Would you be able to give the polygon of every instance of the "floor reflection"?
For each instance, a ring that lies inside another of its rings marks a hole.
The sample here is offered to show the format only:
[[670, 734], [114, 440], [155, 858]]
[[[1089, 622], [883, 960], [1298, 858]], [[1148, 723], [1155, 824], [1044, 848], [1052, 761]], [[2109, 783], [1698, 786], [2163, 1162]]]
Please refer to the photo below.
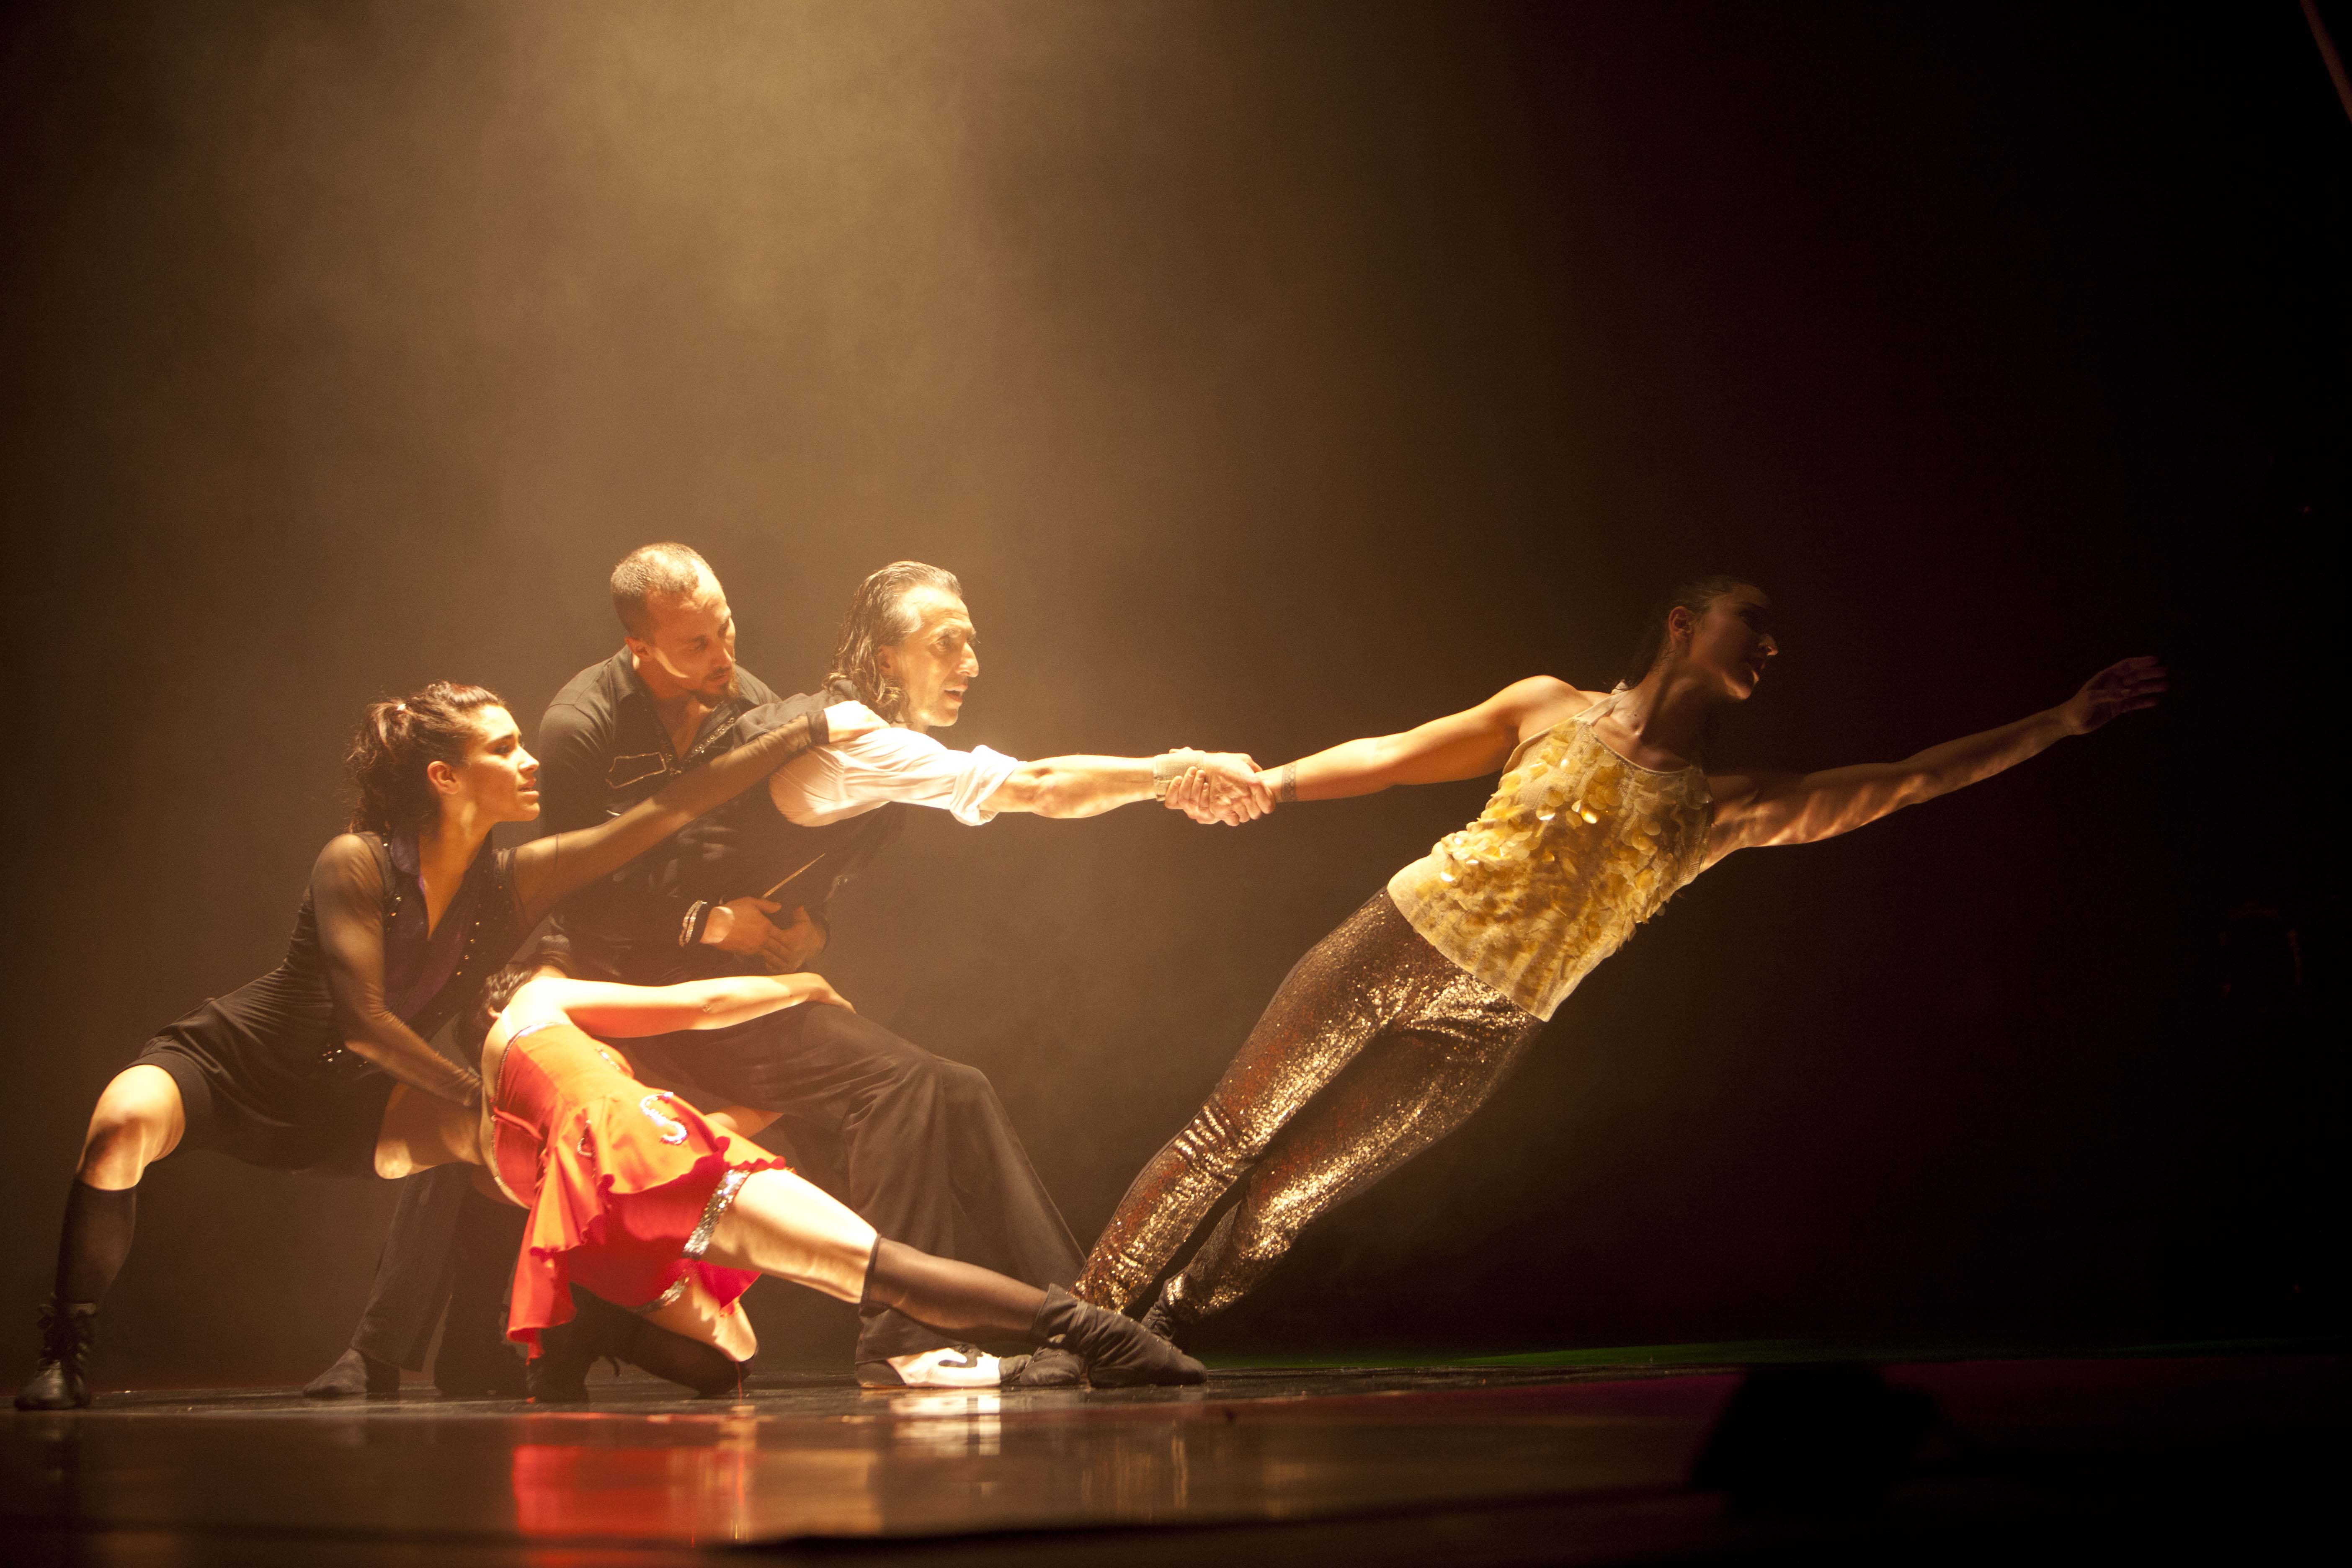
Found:
[[1051, 1526], [1078, 1520], [1113, 1525], [1286, 1518], [1423, 1500], [1531, 1495], [1570, 1486], [1671, 1485], [1721, 1392], [1717, 1380], [1685, 1380], [1670, 1390], [1662, 1381], [1639, 1411], [1590, 1397], [1563, 1404], [1559, 1388], [1491, 1391], [1500, 1398], [1423, 1408], [1416, 1397], [1199, 1399], [1123, 1405], [1073, 1397], [1055, 1405], [981, 1393], [906, 1393], [830, 1411], [779, 1409], [764, 1401], [723, 1415], [678, 1411], [530, 1417], [511, 1459], [515, 1527], [538, 1539], [656, 1539], [706, 1544], [810, 1535], [919, 1534]]
[[[106, 1558], [127, 1568], [231, 1560], [258, 1541], [296, 1543], [271, 1562], [307, 1564], [362, 1541], [383, 1544], [389, 1564], [461, 1549], [499, 1568], [667, 1568], [669, 1552], [787, 1540], [943, 1537], [1179, 1524], [1333, 1531], [1339, 1520], [1368, 1521], [1340, 1557], [1371, 1567], [1445, 1555], [1447, 1519], [1535, 1520], [1528, 1508], [1570, 1509], [1592, 1542], [1622, 1528], [1647, 1552], [1692, 1547], [1725, 1529], [1719, 1506], [1684, 1484], [1694, 1454], [1738, 1380], [1730, 1373], [1581, 1378], [1555, 1371], [1228, 1372], [1205, 1392], [863, 1394], [838, 1375], [765, 1383], [731, 1406], [677, 1401], [659, 1384], [600, 1385], [584, 1411], [411, 1395], [323, 1408], [288, 1391], [113, 1395], [79, 1415], [23, 1415], [0, 1426], [0, 1524], [47, 1538], [75, 1562], [90, 1542], [151, 1542], [150, 1555]], [[2020, 1476], [2060, 1476], [2036, 1507], [2075, 1508], [2075, 1491], [2140, 1473], [2151, 1454], [2188, 1477], [2211, 1448], [2242, 1478], [2335, 1426], [2343, 1373], [2332, 1358], [1955, 1362], [1893, 1370], [1891, 1379], [1931, 1392], [1964, 1444], [1953, 1454], [2008, 1454], [1974, 1506], [2009, 1508]], [[176, 1556], [179, 1542], [236, 1542], [211, 1558]], [[1919, 1483], [1931, 1501], [1960, 1483], [1941, 1471]]]

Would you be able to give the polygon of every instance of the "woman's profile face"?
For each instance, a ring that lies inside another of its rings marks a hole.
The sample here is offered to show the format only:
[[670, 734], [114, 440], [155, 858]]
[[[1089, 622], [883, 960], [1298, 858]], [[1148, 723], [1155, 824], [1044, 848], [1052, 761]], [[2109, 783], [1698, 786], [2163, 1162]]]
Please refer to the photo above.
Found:
[[518, 724], [504, 708], [494, 704], [477, 710], [473, 716], [478, 733], [459, 764], [433, 763], [427, 772], [442, 795], [444, 814], [468, 812], [486, 823], [532, 821], [539, 816], [538, 761], [524, 748]]
[[1690, 638], [1685, 654], [1685, 667], [1705, 677], [1727, 700], [1743, 701], [1752, 695], [1763, 678], [1768, 664], [1778, 653], [1769, 599], [1759, 588], [1744, 584], [1716, 596], [1703, 615], [1692, 618], [1686, 609], [1675, 612], [1678, 623], [1687, 620]]

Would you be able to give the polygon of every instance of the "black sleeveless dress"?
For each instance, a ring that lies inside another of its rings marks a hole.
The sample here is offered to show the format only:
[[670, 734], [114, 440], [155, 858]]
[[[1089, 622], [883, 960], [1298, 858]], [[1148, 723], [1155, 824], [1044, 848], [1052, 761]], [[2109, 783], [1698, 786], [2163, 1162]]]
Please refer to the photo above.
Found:
[[[344, 834], [328, 846], [315, 868], [284, 961], [272, 972], [203, 1005], [157, 1033], [134, 1060], [170, 1072], [183, 1098], [187, 1127], [179, 1149], [208, 1149], [259, 1167], [326, 1175], [372, 1176], [381, 1119], [396, 1079], [348, 1047], [335, 1008], [337, 984], [354, 990], [344, 1016], [397, 1019], [405, 1028], [409, 1056], [467, 1004], [520, 947], [527, 931], [514, 886], [512, 852], [484, 845], [437, 929], [429, 932], [414, 840]], [[463, 1083], [466, 1070], [434, 1054], [454, 1087]], [[331, 973], [330, 953], [341, 962], [342, 974]]]

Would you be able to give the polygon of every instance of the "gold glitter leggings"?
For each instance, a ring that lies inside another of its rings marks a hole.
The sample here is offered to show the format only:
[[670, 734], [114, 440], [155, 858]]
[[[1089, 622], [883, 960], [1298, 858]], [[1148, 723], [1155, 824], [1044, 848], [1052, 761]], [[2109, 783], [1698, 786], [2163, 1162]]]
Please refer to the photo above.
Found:
[[1142, 1296], [1232, 1184], [1245, 1179], [1243, 1192], [1167, 1289], [1170, 1307], [1187, 1320], [1223, 1310], [1254, 1289], [1312, 1220], [1370, 1186], [1459, 1126], [1504, 1081], [1541, 1022], [1441, 954], [1410, 927], [1383, 889], [1295, 965], [1202, 1110], [1139, 1173], [1088, 1258], [1075, 1293], [1094, 1303], [1125, 1311]]

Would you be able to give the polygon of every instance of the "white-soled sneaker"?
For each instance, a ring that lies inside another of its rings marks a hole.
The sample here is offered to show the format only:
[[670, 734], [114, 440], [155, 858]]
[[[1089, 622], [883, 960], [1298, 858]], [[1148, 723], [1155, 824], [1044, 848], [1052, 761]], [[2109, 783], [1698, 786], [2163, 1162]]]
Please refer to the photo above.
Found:
[[960, 1389], [992, 1389], [999, 1385], [1001, 1375], [999, 1357], [981, 1352], [974, 1347], [963, 1344], [914, 1354], [891, 1357], [887, 1361], [905, 1386]]

